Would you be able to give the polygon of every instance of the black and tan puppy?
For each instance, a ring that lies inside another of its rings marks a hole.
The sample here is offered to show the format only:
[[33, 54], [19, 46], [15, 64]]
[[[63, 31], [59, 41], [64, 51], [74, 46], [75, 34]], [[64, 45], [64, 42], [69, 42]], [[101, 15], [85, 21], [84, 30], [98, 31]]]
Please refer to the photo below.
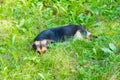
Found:
[[56, 27], [58, 28], [53, 28], [46, 30], [43, 31], [39, 34], [38, 35], [34, 40], [33, 44], [32, 45], [35, 50], [39, 53], [41, 54], [46, 52], [47, 51], [47, 47], [49, 43], [55, 42], [59, 42], [64, 41], [68, 38], [70, 38], [74, 36], [75, 36], [80, 39], [85, 38], [91, 39], [91, 37], [92, 37], [90, 32], [89, 32], [81, 26], [77, 25], [66, 25], [68, 26]]

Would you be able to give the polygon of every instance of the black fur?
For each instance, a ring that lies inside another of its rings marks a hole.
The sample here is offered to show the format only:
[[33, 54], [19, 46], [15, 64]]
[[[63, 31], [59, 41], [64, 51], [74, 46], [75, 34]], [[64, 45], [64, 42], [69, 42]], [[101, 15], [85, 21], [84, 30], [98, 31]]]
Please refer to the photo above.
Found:
[[45, 39], [52, 40], [56, 42], [61, 41], [65, 41], [65, 38], [68, 38], [74, 36], [74, 35], [78, 29], [79, 31], [80, 29], [81, 34], [85, 36], [87, 35], [87, 33], [86, 28], [85, 30], [82, 26], [76, 25], [66, 25], [68, 26], [64, 26], [53, 28], [51, 28], [47, 30], [42, 31], [39, 35], [38, 33], [38, 36], [33, 40], [36, 41], [41, 41]]

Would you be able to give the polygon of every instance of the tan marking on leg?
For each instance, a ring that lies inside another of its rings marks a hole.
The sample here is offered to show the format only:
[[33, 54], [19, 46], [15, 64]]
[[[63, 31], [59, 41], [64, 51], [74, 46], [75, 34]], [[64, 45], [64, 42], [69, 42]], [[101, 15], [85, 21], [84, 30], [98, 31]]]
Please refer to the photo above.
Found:
[[74, 36], [74, 40], [79, 40], [83, 39], [83, 37], [80, 31], [81, 30], [77, 30]]
[[87, 31], [87, 38], [90, 39], [91, 37], [91, 33]]

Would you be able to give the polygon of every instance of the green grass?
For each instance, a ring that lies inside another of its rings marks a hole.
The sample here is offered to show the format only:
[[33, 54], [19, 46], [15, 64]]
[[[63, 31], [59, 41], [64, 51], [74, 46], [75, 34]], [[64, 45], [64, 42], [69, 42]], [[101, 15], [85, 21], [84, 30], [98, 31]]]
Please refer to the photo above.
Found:
[[[0, 80], [120, 80], [120, 23], [120, 0], [88, 0], [90, 1], [84, 0], [69, 0], [71, 1], [63, 0], [8, 0], [1, 0], [0, 7]], [[31, 49], [30, 45], [37, 34], [41, 31], [46, 29], [63, 25], [67, 24], [80, 24], [89, 30], [93, 34], [98, 36], [98, 38], [92, 41], [87, 40], [85, 39], [81, 41], [78, 40], [74, 41], [70, 40], [68, 43], [64, 44], [60, 43], [56, 43], [55, 45], [51, 45], [51, 47], [47, 53], [43, 55], [37, 55], [35, 51]]]

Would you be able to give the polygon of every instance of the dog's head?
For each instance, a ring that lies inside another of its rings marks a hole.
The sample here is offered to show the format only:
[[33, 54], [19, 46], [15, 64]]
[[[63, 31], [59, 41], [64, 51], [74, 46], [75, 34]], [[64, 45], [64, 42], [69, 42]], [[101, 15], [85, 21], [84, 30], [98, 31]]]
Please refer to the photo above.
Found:
[[40, 54], [45, 53], [46, 52], [48, 48], [48, 44], [54, 41], [52, 40], [48, 40], [47, 39], [40, 41], [36, 41], [32, 43], [32, 47]]

